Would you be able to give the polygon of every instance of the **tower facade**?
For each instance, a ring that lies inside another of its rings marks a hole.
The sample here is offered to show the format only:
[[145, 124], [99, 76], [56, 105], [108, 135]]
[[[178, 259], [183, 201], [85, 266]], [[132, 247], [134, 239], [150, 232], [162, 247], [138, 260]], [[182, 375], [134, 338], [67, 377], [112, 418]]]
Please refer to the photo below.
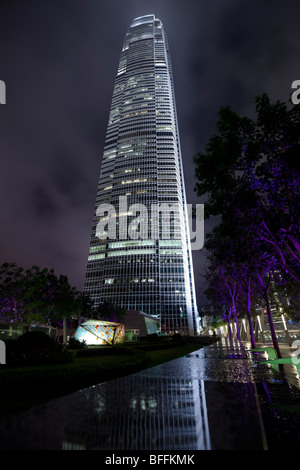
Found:
[[168, 333], [176, 332], [193, 335], [199, 332], [199, 318], [196, 304], [183, 172], [171, 66], [167, 40], [162, 23], [153, 15], [146, 15], [133, 21], [125, 37], [114, 87], [97, 194], [88, 259], [84, 290], [94, 301], [96, 306], [106, 301], [128, 310], [139, 310], [147, 314], [158, 316], [161, 322], [161, 331]]

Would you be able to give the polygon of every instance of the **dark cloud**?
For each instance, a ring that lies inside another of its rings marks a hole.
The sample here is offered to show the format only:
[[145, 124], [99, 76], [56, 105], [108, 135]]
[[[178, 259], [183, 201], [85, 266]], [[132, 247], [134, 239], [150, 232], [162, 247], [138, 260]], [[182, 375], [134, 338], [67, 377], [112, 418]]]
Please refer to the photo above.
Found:
[[57, 213], [57, 207], [51, 197], [45, 190], [44, 188], [39, 185], [36, 185], [33, 190], [33, 209], [35, 213], [38, 217], [44, 217], [46, 218], [55, 216]]
[[[216, 128], [217, 114], [220, 107], [229, 105], [244, 116], [254, 112], [254, 96], [267, 91], [273, 99], [288, 100], [292, 81], [300, 78], [298, 57], [300, 50], [298, 12], [298, 1], [288, 1], [203, 0], [86, 0], [2, 0], [0, 6], [0, 48], [1, 58], [0, 79], [5, 81], [7, 88], [7, 104], [0, 107], [0, 154], [1, 158], [0, 189], [1, 205], [0, 262], [14, 261], [26, 267], [35, 264], [54, 268], [58, 273], [66, 274], [74, 285], [82, 289], [102, 153], [115, 76], [124, 36], [133, 18], [152, 12], [163, 21], [168, 38], [172, 62], [188, 203], [200, 202], [193, 191], [195, 186], [193, 156], [203, 149]], [[203, 300], [203, 281], [199, 274], [205, 265], [205, 252], [193, 253], [197, 291], [200, 307]], [[212, 228], [213, 220], [206, 223], [206, 232]]]

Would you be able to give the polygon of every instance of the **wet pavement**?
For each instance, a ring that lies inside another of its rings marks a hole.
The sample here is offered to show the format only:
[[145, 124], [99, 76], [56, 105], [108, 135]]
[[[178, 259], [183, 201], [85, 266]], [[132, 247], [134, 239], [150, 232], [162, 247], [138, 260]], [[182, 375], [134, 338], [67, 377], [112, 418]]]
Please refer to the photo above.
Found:
[[299, 408], [300, 404], [300, 384], [295, 366], [291, 366], [288, 371], [260, 364], [261, 360], [265, 358], [263, 354], [253, 354], [247, 344], [242, 347], [235, 341], [223, 340], [183, 357], [129, 376], [91, 387], [33, 408], [25, 413], [5, 419], [0, 425], [0, 450], [7, 450], [157, 450], [161, 451], [170, 450], [231, 450], [296, 449], [300, 448]]

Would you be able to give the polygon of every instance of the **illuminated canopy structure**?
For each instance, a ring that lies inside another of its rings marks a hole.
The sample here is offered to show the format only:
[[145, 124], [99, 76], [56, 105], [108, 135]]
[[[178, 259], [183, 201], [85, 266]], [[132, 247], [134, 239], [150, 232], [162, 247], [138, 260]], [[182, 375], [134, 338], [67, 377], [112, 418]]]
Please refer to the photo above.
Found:
[[74, 338], [80, 341], [85, 341], [87, 345], [109, 345], [116, 344], [124, 342], [125, 335], [124, 324], [110, 322], [98, 320], [89, 320], [79, 325], [75, 332]]

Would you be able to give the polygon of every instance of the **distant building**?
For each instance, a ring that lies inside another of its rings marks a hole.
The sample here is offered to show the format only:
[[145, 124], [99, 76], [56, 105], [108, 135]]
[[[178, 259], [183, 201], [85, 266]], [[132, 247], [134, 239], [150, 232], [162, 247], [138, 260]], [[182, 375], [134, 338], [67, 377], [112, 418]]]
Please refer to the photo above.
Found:
[[126, 312], [125, 319], [124, 318], [125, 330], [138, 331], [138, 336], [141, 338], [148, 336], [146, 335], [156, 334], [160, 333], [160, 323], [159, 319], [153, 317], [142, 312], [130, 310]]
[[0, 336], [1, 340], [16, 340], [22, 335], [30, 331], [39, 331], [44, 333], [48, 335], [55, 340], [57, 335], [57, 329], [48, 325], [39, 324], [31, 323], [16, 322], [0, 321]]

